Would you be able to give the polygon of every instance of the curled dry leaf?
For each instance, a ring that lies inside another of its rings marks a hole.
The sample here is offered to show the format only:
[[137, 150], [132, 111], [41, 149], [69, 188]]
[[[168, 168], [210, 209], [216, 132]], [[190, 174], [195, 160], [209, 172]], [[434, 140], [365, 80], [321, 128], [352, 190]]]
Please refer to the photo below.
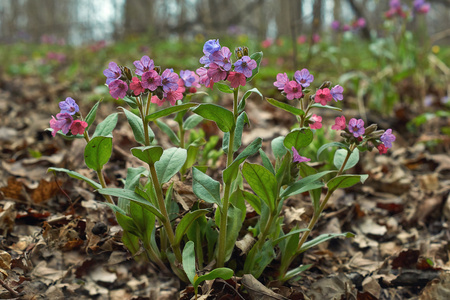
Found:
[[256, 279], [253, 275], [249, 274], [245, 274], [242, 278], [242, 283], [248, 292], [250, 296], [250, 299], [255, 300], [253, 299], [262, 300], [281, 300], [288, 299], [271, 290], [266, 287]]
[[0, 250], [0, 279], [4, 280], [7, 276], [8, 278], [8, 272], [11, 268], [11, 258], [10, 254], [3, 250]]

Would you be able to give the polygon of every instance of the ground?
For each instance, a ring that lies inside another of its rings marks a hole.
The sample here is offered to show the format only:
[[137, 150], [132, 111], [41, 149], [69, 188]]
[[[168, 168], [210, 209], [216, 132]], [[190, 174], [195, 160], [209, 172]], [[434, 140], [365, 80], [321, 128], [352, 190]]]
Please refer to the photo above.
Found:
[[[51, 115], [57, 113], [57, 102], [69, 95], [68, 86], [33, 77], [23, 78], [4, 78], [0, 79], [0, 155], [1, 159], [0, 178], [0, 277], [2, 284], [0, 298], [43, 299], [191, 299], [194, 290], [174, 277], [162, 275], [155, 266], [136, 261], [121, 243], [121, 231], [111, 210], [102, 204], [103, 199], [85, 184], [62, 174], [47, 173], [48, 167], [63, 167], [77, 171], [88, 177], [96, 177], [83, 163], [83, 141], [68, 142], [45, 131]], [[406, 130], [406, 121], [399, 122], [397, 118], [382, 120], [384, 128], [392, 127], [398, 138], [391, 152], [382, 156], [374, 152], [364, 153], [354, 172], [370, 174], [366, 184], [335, 192], [313, 234], [351, 232], [357, 235], [352, 239], [336, 239], [308, 251], [293, 264], [313, 264], [300, 278], [283, 284], [273, 280], [276, 270], [276, 262], [270, 266], [259, 280], [240, 274], [227, 281], [219, 280], [202, 285], [203, 299], [290, 299], [450, 299], [449, 227], [450, 211], [450, 162], [448, 137], [440, 136], [438, 128], [450, 125], [450, 120], [436, 117], [414, 132]], [[263, 147], [267, 148], [274, 137], [286, 134], [293, 121], [287, 120], [284, 113], [255, 97], [248, 101], [247, 109], [252, 126], [243, 136], [244, 145], [260, 135], [264, 139]], [[122, 118], [114, 133], [114, 153], [104, 173], [109, 185], [114, 186], [126, 175], [126, 168], [135, 163], [128, 152], [133, 143], [131, 130]], [[283, 209], [287, 227], [305, 226], [311, 215], [311, 206], [307, 196], [301, 195], [287, 201]], [[102, 119], [115, 109], [115, 103], [104, 102], [97, 118]], [[178, 188], [188, 200], [193, 198], [193, 192], [181, 182]], [[81, 102], [81, 111], [88, 111], [92, 102]], [[169, 146], [169, 140], [161, 135], [160, 140], [164, 148]], [[209, 134], [216, 134], [214, 124], [210, 124], [210, 129]], [[233, 255], [238, 261], [240, 253], [237, 249]]]

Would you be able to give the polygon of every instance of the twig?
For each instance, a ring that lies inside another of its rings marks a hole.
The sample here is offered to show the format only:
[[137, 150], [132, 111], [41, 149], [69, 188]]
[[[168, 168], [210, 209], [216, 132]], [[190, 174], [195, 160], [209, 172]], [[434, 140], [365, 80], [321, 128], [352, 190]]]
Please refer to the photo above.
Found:
[[20, 297], [20, 294], [18, 293], [7, 285], [4, 281], [0, 279], [0, 283], [11, 295], [11, 296], [15, 298]]

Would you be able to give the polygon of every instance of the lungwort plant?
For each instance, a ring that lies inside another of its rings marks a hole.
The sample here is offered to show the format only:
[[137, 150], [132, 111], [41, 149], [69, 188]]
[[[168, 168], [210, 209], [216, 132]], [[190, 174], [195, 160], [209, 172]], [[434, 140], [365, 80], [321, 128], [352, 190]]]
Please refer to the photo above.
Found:
[[[320, 172], [306, 163], [311, 159], [299, 155], [314, 140], [314, 132], [322, 127], [322, 117], [311, 112], [323, 109], [341, 110], [329, 104], [343, 99], [343, 88], [338, 85], [331, 88], [331, 82], [326, 82], [314, 91], [311, 86], [315, 77], [306, 69], [295, 72], [293, 81], [284, 73], [279, 73], [274, 85], [285, 95], [289, 104], [273, 99], [266, 99], [269, 103], [294, 115], [298, 120], [298, 127], [272, 141], [273, 162], [261, 148], [263, 139], [257, 138], [243, 149], [241, 140], [244, 127], [250, 121], [245, 111], [247, 98], [253, 93], [263, 97], [257, 88], [241, 91], [257, 75], [263, 54], [259, 51], [250, 55], [246, 47], [238, 47], [233, 54], [227, 47], [222, 47], [217, 40], [208, 40], [203, 47], [204, 56], [199, 61], [204, 65], [195, 71], [182, 70], [179, 75], [171, 69], [161, 70], [147, 55], [134, 62], [134, 77], [130, 69], [111, 62], [104, 72], [112, 97], [123, 99], [129, 107], [119, 107], [119, 112], [110, 115], [91, 130], [100, 102], [96, 104], [84, 118], [72, 97], [60, 102], [61, 112], [49, 122], [54, 137], [57, 133], [68, 139], [83, 138], [86, 142], [84, 155], [86, 165], [97, 173], [97, 181], [70, 170], [59, 168], [50, 168], [86, 182], [105, 198], [123, 229], [123, 243], [133, 255], [144, 249], [146, 258], [154, 263], [164, 272], [169, 272], [168, 265], [181, 280], [193, 283], [196, 294], [200, 282], [218, 277], [228, 279], [234, 274], [250, 273], [258, 278], [276, 257], [280, 258], [279, 280], [288, 280], [309, 266], [297, 266], [290, 270], [292, 262], [299, 254], [324, 241], [340, 236], [351, 237], [351, 233], [321, 235], [313, 239], [307, 239], [334, 191], [364, 182], [368, 175], [346, 174], [359, 160], [360, 152], [376, 148], [384, 154], [395, 139], [390, 129], [385, 132], [372, 125], [365, 127], [363, 120], [353, 118], [347, 123], [344, 116], [337, 117], [332, 129], [341, 131], [342, 141], [323, 145], [318, 151], [317, 156], [330, 147], [339, 148], [334, 153], [334, 168]], [[129, 168], [122, 188], [110, 188], [106, 186], [103, 171], [113, 151], [113, 132], [120, 114], [125, 116], [139, 146], [130, 149], [131, 154], [142, 162], [142, 166]], [[205, 119], [214, 121], [223, 133], [222, 151], [226, 156], [226, 166], [220, 176], [211, 176], [198, 153], [209, 144], [202, 138], [186, 139], [187, 134]], [[308, 228], [295, 228], [285, 233], [282, 208], [285, 201], [292, 195], [309, 192], [314, 210]], [[191, 184], [198, 201], [187, 211], [181, 211], [174, 197], [174, 176], [180, 172], [181, 179]], [[243, 270], [224, 267], [231, 258], [242, 229], [250, 233], [253, 240], [246, 255]], [[202, 85], [232, 95], [232, 111], [216, 104], [190, 102], [201, 97], [197, 89]], [[160, 146], [151, 127], [151, 122], [169, 137], [175, 147], [165, 149]], [[250, 228], [243, 228], [248, 203], [259, 217], [256, 225]], [[171, 115], [178, 125], [176, 132], [160, 119]], [[249, 163], [246, 158], [258, 154], [263, 164]], [[171, 103], [167, 108], [150, 110], [151, 104], [159, 106], [166, 102]], [[204, 273], [206, 265], [215, 267], [212, 271]], [[251, 186], [251, 191], [244, 189], [244, 180]], [[168, 183], [170, 188], [163, 189], [163, 185]]]

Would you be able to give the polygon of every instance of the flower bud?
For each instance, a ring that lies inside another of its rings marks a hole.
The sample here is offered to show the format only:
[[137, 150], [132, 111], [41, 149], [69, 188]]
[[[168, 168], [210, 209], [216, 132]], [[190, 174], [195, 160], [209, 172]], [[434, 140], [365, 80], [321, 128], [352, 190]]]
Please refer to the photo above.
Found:
[[242, 47], [237, 47], [235, 50], [235, 56], [238, 58], [236, 59], [241, 59], [244, 55], [244, 51]]
[[375, 146], [372, 142], [373, 141], [368, 141], [367, 144], [367, 148], [370, 152], [371, 151], [373, 150]]
[[125, 80], [129, 82], [132, 80], [132, 75], [131, 70], [127, 67], [123, 66], [119, 66], [119, 67], [122, 71], [122, 72], [125, 76]]
[[248, 47], [243, 47], [243, 52], [244, 56], [248, 56], [249, 54], [249, 52]]
[[323, 82], [321, 86], [320, 85], [319, 89], [330, 88], [332, 83], [330, 81], [327, 81]]
[[370, 139], [378, 139], [383, 135], [384, 131], [385, 130], [376, 130], [378, 131], [373, 131], [369, 136]]
[[159, 74], [161, 74], [161, 67], [159, 66], [155, 66], [153, 70], [154, 70]]
[[371, 125], [365, 128], [365, 135], [368, 135], [375, 131], [377, 128], [377, 124], [371, 124]]

